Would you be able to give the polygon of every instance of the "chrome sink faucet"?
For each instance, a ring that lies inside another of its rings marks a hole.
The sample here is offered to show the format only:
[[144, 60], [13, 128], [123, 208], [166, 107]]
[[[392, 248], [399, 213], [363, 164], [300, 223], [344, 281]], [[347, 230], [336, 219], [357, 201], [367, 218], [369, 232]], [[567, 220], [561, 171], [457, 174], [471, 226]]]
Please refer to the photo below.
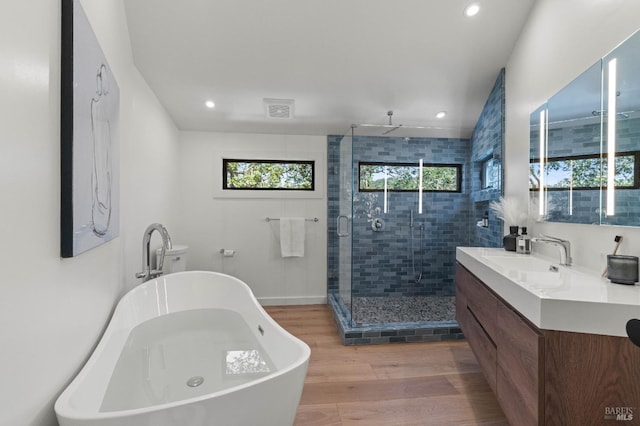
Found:
[[553, 245], [559, 248], [560, 252], [560, 265], [570, 266], [572, 264], [571, 251], [571, 246], [569, 241], [555, 237], [550, 236], [546, 235], [540, 235], [542, 236], [532, 238], [531, 241], [534, 242], [541, 242]]
[[[158, 223], [153, 223], [147, 227], [143, 235], [142, 272], [136, 273], [136, 278], [142, 279], [145, 281], [158, 277], [162, 274], [163, 264], [166, 251], [172, 248], [172, 241], [166, 228], [162, 225]], [[154, 270], [151, 267], [150, 245], [151, 237], [154, 231], [158, 231], [162, 239], [162, 246], [160, 256], [158, 260], [158, 269]]]

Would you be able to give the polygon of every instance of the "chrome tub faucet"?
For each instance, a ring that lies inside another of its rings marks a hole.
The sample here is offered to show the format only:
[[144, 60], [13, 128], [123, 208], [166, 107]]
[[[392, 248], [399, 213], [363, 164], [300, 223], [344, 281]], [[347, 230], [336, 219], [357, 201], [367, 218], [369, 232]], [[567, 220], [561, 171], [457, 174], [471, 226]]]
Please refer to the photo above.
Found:
[[[136, 273], [136, 278], [143, 279], [144, 282], [157, 277], [162, 274], [164, 258], [166, 251], [172, 249], [172, 241], [166, 228], [162, 225], [158, 223], [150, 224], [145, 231], [143, 237], [142, 247], [143, 251], [142, 256], [142, 272]], [[150, 244], [151, 238], [154, 231], [158, 231], [162, 239], [162, 244], [160, 256], [157, 263], [157, 269], [153, 270], [151, 267]]]

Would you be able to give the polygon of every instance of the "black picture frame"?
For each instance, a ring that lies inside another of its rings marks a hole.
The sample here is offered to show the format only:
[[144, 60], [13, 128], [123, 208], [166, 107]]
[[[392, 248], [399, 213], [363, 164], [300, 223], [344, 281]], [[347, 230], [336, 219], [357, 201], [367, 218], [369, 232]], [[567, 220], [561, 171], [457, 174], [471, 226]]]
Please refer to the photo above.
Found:
[[61, 80], [60, 119], [61, 207], [60, 212], [61, 258], [73, 257], [116, 238], [119, 234], [119, 114], [120, 94], [115, 78], [79, 0], [61, 0]]

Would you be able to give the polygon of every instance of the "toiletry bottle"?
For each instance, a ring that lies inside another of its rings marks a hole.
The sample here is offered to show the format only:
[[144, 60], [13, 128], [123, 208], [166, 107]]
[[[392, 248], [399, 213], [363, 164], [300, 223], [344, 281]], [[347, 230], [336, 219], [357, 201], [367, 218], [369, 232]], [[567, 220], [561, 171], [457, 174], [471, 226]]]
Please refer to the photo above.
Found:
[[530, 254], [531, 241], [529, 236], [527, 233], [527, 228], [522, 226], [522, 234], [517, 237], [516, 242], [516, 252], [522, 254]]
[[486, 228], [489, 227], [489, 222], [488, 211], [485, 211], [484, 215], [482, 219], [482, 226]]
[[509, 226], [509, 230], [510, 232], [509, 234], [504, 236], [503, 239], [503, 245], [505, 250], [515, 252], [516, 250], [516, 240], [519, 235], [518, 236], [518, 231], [519, 227], [517, 226]]

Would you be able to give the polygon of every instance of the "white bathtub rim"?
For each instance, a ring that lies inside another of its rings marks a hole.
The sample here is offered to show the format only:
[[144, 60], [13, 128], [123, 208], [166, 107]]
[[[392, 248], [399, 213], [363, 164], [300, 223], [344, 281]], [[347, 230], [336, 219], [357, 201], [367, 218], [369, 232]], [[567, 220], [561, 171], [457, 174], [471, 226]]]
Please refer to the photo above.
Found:
[[[98, 360], [113, 334], [117, 325], [112, 321], [122, 309], [124, 304], [132, 293], [156, 284], [157, 279], [148, 281], [137, 286], [128, 292], [119, 300], [106, 328], [97, 345], [80, 371], [71, 381], [57, 399], [54, 405], [54, 410], [56, 414], [64, 418], [74, 421], [108, 419], [116, 419], [120, 417], [130, 417], [197, 403], [228, 394], [265, 382], [286, 374], [296, 369], [308, 366], [311, 350], [307, 344], [280, 326], [262, 307], [248, 285], [241, 280], [228, 274], [210, 271], [186, 271], [167, 275], [164, 277], [184, 275], [213, 275], [228, 278], [240, 285], [250, 294], [252, 302], [270, 324], [277, 329], [290, 337], [292, 342], [301, 350], [301, 354], [294, 362], [267, 375], [245, 383], [203, 395], [155, 405], [132, 409], [113, 411], [99, 411], [102, 401], [100, 400], [96, 411], [78, 407], [71, 403], [72, 398]], [[120, 353], [128, 335], [118, 345], [118, 354]], [[115, 360], [113, 367], [120, 355]]]

